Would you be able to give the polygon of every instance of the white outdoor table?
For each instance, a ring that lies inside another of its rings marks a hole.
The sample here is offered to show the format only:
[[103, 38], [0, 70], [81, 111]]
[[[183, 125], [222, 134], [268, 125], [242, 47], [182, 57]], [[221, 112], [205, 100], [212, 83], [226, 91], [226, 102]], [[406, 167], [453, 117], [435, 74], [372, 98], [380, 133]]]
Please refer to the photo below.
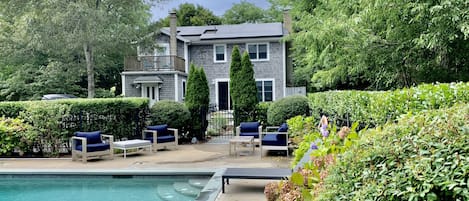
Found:
[[231, 156], [232, 154], [232, 147], [234, 144], [234, 151], [237, 156], [237, 145], [240, 144], [249, 144], [252, 148], [252, 155], [254, 152], [254, 137], [252, 136], [235, 136], [234, 138], [230, 139], [230, 150], [229, 152]]
[[136, 149], [136, 153], [138, 150], [139, 149], [143, 149], [147, 148], [149, 151], [149, 153], [152, 153], [151, 144], [151, 142], [147, 140], [142, 140], [137, 139], [133, 140], [121, 141], [113, 142], [114, 148], [115, 149], [123, 150], [124, 151], [123, 155], [125, 160], [127, 154], [127, 150], [132, 149]]

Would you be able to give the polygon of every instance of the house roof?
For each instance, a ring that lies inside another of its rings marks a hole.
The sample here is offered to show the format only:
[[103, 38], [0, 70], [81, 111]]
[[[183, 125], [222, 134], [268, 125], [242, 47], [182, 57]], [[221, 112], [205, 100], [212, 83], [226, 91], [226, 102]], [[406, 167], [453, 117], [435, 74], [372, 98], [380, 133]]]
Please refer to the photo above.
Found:
[[[227, 39], [255, 38], [268, 37], [282, 37], [288, 35], [288, 31], [284, 29], [282, 23], [277, 22], [277, 23], [244, 24], [230, 25], [221, 25], [199, 26], [183, 26], [177, 27], [177, 38], [183, 41], [202, 41], [206, 40]], [[162, 33], [169, 35], [169, 27], [165, 27], [161, 29]]]

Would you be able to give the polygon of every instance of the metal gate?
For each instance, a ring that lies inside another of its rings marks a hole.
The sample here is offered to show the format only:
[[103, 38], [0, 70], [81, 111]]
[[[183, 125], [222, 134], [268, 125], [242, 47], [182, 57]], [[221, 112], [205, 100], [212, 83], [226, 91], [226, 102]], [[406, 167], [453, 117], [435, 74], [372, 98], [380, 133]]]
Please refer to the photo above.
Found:
[[235, 135], [235, 130], [233, 114], [233, 110], [217, 110], [218, 107], [215, 105], [211, 105], [209, 109], [209, 114], [208, 112], [207, 119], [208, 123], [206, 136], [209, 138], [208, 142], [217, 144], [218, 143], [228, 143], [231, 138]]

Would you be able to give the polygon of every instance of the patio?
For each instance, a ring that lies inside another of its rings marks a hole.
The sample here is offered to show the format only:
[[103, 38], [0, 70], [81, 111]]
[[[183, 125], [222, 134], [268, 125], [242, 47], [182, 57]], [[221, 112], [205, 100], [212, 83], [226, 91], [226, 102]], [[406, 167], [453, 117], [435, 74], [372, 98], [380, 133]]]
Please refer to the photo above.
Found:
[[[189, 167], [192, 169], [215, 168], [241, 167], [264, 168], [289, 168], [291, 158], [286, 158], [283, 153], [278, 156], [270, 156], [260, 157], [260, 149], [256, 148], [253, 155], [229, 156], [229, 144], [197, 144], [193, 145], [180, 145], [177, 150], [159, 151], [150, 155], [148, 152], [127, 156], [126, 160], [121, 156], [114, 157], [114, 160], [91, 160], [87, 163], [72, 162], [71, 158], [47, 159], [12, 159], [0, 158], [0, 169], [98, 169], [179, 169], [182, 167]], [[223, 194], [220, 193], [218, 200], [223, 201], [252, 200], [266, 200], [263, 192], [265, 184], [270, 180], [232, 180], [227, 188], [227, 191]]]

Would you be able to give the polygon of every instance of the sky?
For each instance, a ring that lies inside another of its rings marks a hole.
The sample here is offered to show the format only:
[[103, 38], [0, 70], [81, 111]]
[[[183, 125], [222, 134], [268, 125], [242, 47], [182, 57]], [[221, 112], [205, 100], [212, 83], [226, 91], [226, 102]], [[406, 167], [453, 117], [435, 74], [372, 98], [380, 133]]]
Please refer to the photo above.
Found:
[[[166, 17], [171, 9], [176, 8], [181, 4], [186, 3], [191, 3], [195, 5], [200, 5], [212, 11], [215, 15], [219, 16], [223, 15], [225, 11], [231, 8], [233, 4], [242, 2], [240, 0], [171, 0], [158, 3], [152, 7], [152, 21], [156, 21], [162, 18]], [[252, 3], [261, 8], [265, 9], [269, 7], [270, 3], [266, 0], [245, 0], [248, 2]]]

